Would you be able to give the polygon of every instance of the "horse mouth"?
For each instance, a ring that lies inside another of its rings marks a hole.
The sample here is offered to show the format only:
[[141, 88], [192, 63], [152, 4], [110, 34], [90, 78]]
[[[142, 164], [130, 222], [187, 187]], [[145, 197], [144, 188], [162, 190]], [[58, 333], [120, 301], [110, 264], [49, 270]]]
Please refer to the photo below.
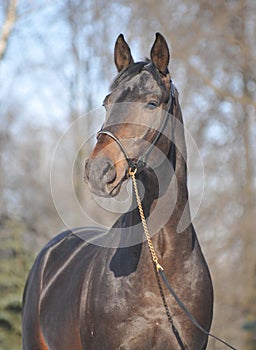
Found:
[[112, 189], [111, 190], [108, 195], [110, 197], [114, 197], [118, 195], [120, 191], [122, 183], [123, 183], [123, 180], [122, 180]]
[[90, 192], [94, 193], [95, 195], [100, 197], [111, 198], [115, 197], [119, 194], [123, 183], [127, 178], [127, 176], [126, 176], [120, 180], [115, 186], [110, 189], [106, 186], [104, 187], [106, 188], [97, 188], [93, 186], [92, 185], [89, 181], [85, 181], [89, 186]]

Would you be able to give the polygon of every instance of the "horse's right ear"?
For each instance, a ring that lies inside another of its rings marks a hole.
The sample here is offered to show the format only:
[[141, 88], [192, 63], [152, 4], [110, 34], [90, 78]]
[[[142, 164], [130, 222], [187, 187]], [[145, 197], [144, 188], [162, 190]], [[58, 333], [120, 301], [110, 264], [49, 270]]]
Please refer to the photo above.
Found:
[[118, 72], [119, 72], [124, 68], [133, 63], [134, 63], [134, 61], [132, 57], [130, 49], [127, 43], [124, 38], [123, 34], [120, 34], [117, 39], [115, 45], [114, 54], [114, 58], [115, 64], [117, 68]]

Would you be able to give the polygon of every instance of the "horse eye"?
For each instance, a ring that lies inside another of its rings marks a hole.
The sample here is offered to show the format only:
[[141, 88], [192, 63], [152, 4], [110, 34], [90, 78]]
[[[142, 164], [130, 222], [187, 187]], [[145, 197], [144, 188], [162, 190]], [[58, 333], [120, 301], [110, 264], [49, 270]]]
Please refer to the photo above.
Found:
[[104, 102], [102, 105], [105, 109], [107, 111], [109, 106], [108, 105], [108, 104]]
[[152, 110], [157, 108], [159, 105], [157, 101], [150, 101], [149, 103], [148, 101], [147, 108]]
[[107, 109], [110, 98], [110, 95], [112, 94], [108, 94], [105, 98], [102, 104], [102, 106], [106, 109]]

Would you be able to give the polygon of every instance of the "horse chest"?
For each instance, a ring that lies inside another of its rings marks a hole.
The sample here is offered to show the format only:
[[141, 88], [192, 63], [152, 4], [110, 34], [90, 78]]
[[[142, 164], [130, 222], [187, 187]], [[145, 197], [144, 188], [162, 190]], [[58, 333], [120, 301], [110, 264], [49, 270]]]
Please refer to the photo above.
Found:
[[165, 349], [169, 348], [172, 341], [172, 335], [169, 328], [164, 311], [158, 299], [156, 304], [155, 302], [156, 296], [145, 293], [144, 298], [126, 291], [126, 293], [114, 294], [110, 295], [97, 305], [93, 302], [93, 309], [89, 310], [94, 314], [93, 322], [87, 323], [87, 333], [84, 337], [87, 343], [85, 347], [92, 350], [127, 349], [131, 350], [144, 349]]
[[115, 278], [112, 273], [106, 272], [97, 282], [95, 281], [88, 286], [85, 314], [83, 316], [82, 328], [84, 331], [83, 338], [86, 342], [84, 347], [92, 350], [127, 349], [131, 350], [144, 349], [160, 349], [174, 348], [175, 340], [169, 326], [159, 293], [155, 282], [150, 284], [143, 282], [143, 276], [138, 276], [135, 272], [127, 277]]

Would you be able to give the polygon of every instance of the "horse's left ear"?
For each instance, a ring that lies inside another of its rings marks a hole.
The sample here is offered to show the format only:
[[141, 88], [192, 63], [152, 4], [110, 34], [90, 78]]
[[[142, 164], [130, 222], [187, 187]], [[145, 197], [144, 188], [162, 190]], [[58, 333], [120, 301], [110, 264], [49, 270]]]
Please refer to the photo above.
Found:
[[151, 50], [151, 59], [153, 63], [158, 70], [165, 75], [167, 74], [167, 69], [169, 62], [170, 57], [169, 50], [167, 43], [165, 39], [160, 33], [156, 33], [156, 38]]
[[133, 63], [134, 63], [134, 61], [132, 57], [130, 49], [127, 43], [124, 38], [123, 34], [120, 34], [117, 39], [115, 44], [114, 55], [115, 64], [117, 68], [118, 72], [119, 72], [124, 68]]

